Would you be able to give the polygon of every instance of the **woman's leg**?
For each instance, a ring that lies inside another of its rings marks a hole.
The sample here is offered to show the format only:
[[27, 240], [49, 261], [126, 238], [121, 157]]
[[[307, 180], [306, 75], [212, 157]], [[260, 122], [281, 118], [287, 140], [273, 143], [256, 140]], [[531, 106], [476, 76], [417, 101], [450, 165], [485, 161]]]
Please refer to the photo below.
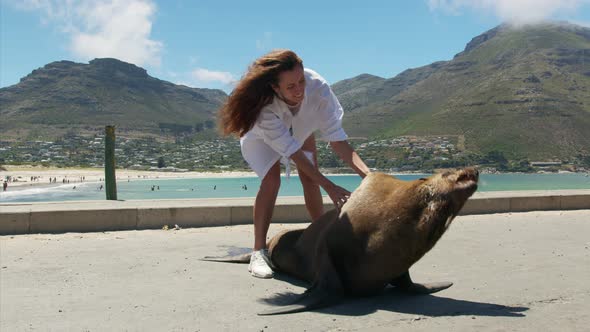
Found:
[[[315, 182], [298, 168], [298, 172], [303, 188], [306, 207], [311, 218], [312, 222], [318, 219], [323, 213], [323, 200], [321, 194], [319, 185]], [[317, 158], [317, 149], [314, 133], [307, 138], [302, 147], [302, 150], [313, 153], [313, 161], [316, 168], [318, 167]]]
[[280, 162], [276, 162], [271, 168], [263, 179], [256, 197], [253, 211], [255, 241], [254, 246], [255, 251], [267, 248], [266, 247], [266, 238], [280, 186]]

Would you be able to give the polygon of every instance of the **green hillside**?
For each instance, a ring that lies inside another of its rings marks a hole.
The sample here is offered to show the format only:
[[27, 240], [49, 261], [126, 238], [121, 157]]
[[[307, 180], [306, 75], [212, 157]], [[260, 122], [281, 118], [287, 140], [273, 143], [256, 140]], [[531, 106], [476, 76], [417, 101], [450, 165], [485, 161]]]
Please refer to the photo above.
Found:
[[192, 133], [214, 125], [216, 112], [226, 95], [222, 90], [198, 89], [174, 84], [150, 77], [144, 69], [115, 59], [95, 59], [88, 64], [84, 64], [67, 61], [54, 62], [34, 71], [14, 86], [0, 89], [0, 114], [3, 120], [0, 124], [3, 138], [30, 138], [57, 137], [67, 132], [90, 133], [102, 130], [107, 123], [117, 125], [118, 132], [133, 136]]
[[[484, 153], [496, 150], [511, 158], [565, 158], [581, 154], [590, 155], [590, 29], [568, 24], [544, 24], [517, 29], [506, 26], [499, 26], [473, 39], [454, 59], [406, 71], [391, 79], [373, 81], [370, 86], [364, 85], [362, 93], [370, 95], [370, 101], [345, 114], [349, 134], [357, 136], [382, 137], [405, 135], [437, 135], [458, 136], [465, 139], [465, 146], [469, 151]], [[349, 91], [339, 91], [345, 97]]]
[[[392, 78], [384, 78], [366, 74], [335, 83], [333, 88], [345, 110], [344, 127], [350, 136], [365, 137], [375, 140], [404, 136], [441, 136], [452, 138], [460, 150], [481, 155], [498, 153], [511, 160], [531, 160], [566, 159], [578, 156], [590, 156], [590, 29], [566, 23], [549, 23], [518, 28], [502, 25], [473, 38], [452, 60], [436, 62], [422, 67], [409, 69]], [[87, 64], [64, 61], [54, 62], [34, 71], [15, 85], [0, 89], [0, 140], [7, 140], [61, 137], [66, 133], [89, 134], [101, 132], [106, 124], [116, 124], [118, 133], [129, 137], [146, 136], [174, 137], [195, 135], [205, 139], [216, 137], [215, 124], [217, 110], [227, 95], [219, 90], [189, 88], [150, 77], [145, 70], [134, 65], [113, 59], [96, 59]]]

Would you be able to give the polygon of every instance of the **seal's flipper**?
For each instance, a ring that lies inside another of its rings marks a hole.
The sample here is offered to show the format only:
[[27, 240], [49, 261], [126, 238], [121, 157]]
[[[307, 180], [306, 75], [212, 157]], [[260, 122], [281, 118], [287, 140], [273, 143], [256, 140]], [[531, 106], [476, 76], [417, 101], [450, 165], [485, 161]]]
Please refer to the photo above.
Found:
[[451, 287], [454, 284], [450, 282], [424, 283], [426, 284], [416, 283], [412, 281], [408, 271], [407, 271], [401, 275], [390, 282], [390, 284], [401, 290], [405, 292], [417, 294], [429, 294], [437, 292]]
[[318, 278], [314, 282], [312, 286], [307, 290], [291, 304], [289, 305], [259, 313], [259, 315], [271, 315], [293, 313], [307, 311], [327, 307], [335, 304], [341, 301], [344, 293], [340, 276], [327, 250], [325, 250], [323, 255], [318, 255], [317, 260], [319, 260], [316, 271]]
[[246, 264], [250, 262], [251, 253], [247, 253], [247, 254], [236, 255], [230, 256], [206, 256], [199, 260], [206, 261], [218, 262], [233, 263], [237, 263]]
[[403, 289], [403, 291], [416, 294], [431, 294], [449, 288], [454, 284], [451, 282], [437, 282], [435, 283], [426, 283], [422, 284], [418, 283], [414, 283], [409, 288]]
[[312, 287], [298, 297], [292, 304], [269, 310], [257, 314], [262, 316], [267, 315], [273, 315], [294, 313], [307, 311], [327, 307], [335, 304], [341, 302], [343, 296], [334, 294], [318, 288], [316, 287]]

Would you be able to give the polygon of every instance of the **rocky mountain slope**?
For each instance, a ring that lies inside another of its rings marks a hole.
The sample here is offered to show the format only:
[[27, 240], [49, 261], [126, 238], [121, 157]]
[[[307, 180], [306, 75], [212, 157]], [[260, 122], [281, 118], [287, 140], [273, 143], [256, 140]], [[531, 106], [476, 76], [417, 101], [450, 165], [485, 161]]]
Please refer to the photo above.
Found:
[[119, 132], [138, 135], [158, 135], [169, 132], [178, 133], [189, 133], [212, 125], [215, 119], [216, 111], [227, 96], [222, 90], [198, 89], [174, 84], [154, 78], [148, 75], [145, 69], [114, 59], [95, 59], [86, 64], [64, 61], [54, 62], [32, 72], [17, 84], [0, 90], [0, 114], [4, 120], [0, 122], [0, 129], [5, 137], [36, 137], [55, 136], [71, 130], [80, 132], [102, 130], [106, 124], [115, 124]]
[[[547, 23], [517, 28], [501, 25], [473, 38], [452, 60], [436, 62], [422, 67], [409, 69], [392, 78], [384, 78], [366, 74], [334, 83], [333, 88], [345, 110], [344, 126], [349, 135], [376, 138], [386, 138], [404, 135], [456, 137], [461, 148], [477, 153], [499, 152], [511, 159], [565, 159], [579, 155], [590, 156], [590, 29], [567, 23]], [[219, 90], [189, 88], [150, 77], [144, 69], [113, 59], [96, 59], [87, 64], [64, 61], [54, 62], [34, 71], [15, 85], [0, 89], [1, 140], [59, 136], [71, 130], [80, 133], [101, 131], [106, 124], [116, 124], [119, 133], [134, 135], [202, 135], [213, 138], [217, 133], [213, 129], [217, 110], [227, 95]]]
[[438, 135], [453, 135], [463, 138], [467, 150], [482, 152], [499, 151], [510, 157], [523, 156], [534, 158], [563, 158], [578, 154], [590, 154], [590, 29], [564, 23], [554, 23], [516, 28], [502, 25], [472, 39], [463, 50], [452, 59], [405, 71], [393, 78], [386, 79], [364, 75], [333, 84], [347, 110], [345, 118], [349, 134], [359, 136]]

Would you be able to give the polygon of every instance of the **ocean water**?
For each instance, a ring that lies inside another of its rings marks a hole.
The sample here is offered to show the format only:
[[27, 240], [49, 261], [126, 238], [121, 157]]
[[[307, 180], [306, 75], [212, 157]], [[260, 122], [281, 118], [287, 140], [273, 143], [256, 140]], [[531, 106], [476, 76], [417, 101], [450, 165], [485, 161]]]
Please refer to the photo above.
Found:
[[[117, 182], [117, 194], [119, 200], [180, 199], [207, 198], [255, 197], [260, 183], [258, 177], [226, 177], [224, 178], [166, 179], [126, 180]], [[565, 174], [481, 174], [478, 191], [550, 190], [565, 189], [590, 189], [590, 177], [585, 174], [577, 173]], [[104, 189], [99, 191], [100, 183], [76, 183], [49, 187], [34, 187], [23, 189], [0, 192], [0, 203], [23, 202], [61, 201], [90, 200], [104, 200], [106, 196]], [[303, 196], [302, 185], [297, 176], [292, 176], [288, 180], [283, 176], [279, 196]], [[349, 175], [336, 175], [327, 177], [340, 186], [352, 191], [360, 184], [360, 177]], [[414, 174], [410, 175], [396, 175], [400, 179], [411, 180], [427, 176], [429, 174]]]

